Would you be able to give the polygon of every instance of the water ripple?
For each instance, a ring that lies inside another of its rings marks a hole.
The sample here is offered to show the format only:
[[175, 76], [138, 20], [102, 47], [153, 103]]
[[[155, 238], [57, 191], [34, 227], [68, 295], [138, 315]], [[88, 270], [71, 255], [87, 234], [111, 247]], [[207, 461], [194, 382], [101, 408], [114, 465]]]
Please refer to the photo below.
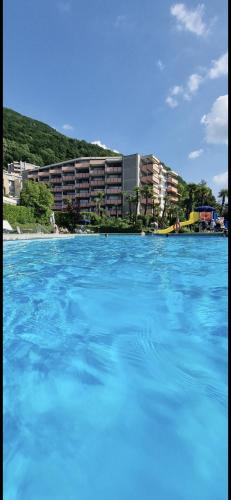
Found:
[[95, 498], [102, 500], [149, 500], [154, 496], [159, 500], [216, 500], [226, 498], [227, 482], [227, 239], [215, 238], [209, 242], [202, 238], [150, 238], [111, 236], [107, 238], [75, 238], [68, 240], [4, 243], [4, 480], [5, 500], [91, 500]]

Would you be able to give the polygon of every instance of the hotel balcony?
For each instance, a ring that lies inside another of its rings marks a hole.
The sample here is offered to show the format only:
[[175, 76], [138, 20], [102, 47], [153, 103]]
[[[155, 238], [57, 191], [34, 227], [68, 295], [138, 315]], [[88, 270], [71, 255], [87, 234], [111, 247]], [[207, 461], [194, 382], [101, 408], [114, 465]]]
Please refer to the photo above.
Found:
[[122, 168], [120, 167], [106, 167], [105, 171], [107, 172], [105, 173], [122, 173]]
[[83, 208], [87, 207], [87, 208], [91, 206], [91, 202], [87, 200], [80, 200], [80, 204], [81, 208]]
[[94, 170], [90, 170], [90, 176], [96, 176], [98, 175], [103, 176], [105, 175], [105, 171], [102, 169], [92, 169]]
[[62, 176], [63, 181], [71, 181], [75, 182], [75, 175], [65, 175], [67, 176]]
[[76, 183], [75, 187], [80, 188], [84, 188], [82, 189], [86, 188], [89, 188], [90, 185], [89, 182], [85, 182], [81, 183]]
[[62, 177], [53, 177], [55, 178], [50, 178], [50, 183], [54, 184], [57, 183], [61, 183], [62, 181]]
[[89, 173], [76, 173], [75, 176], [77, 179], [82, 179], [84, 178], [89, 179]]
[[171, 202], [176, 203], [179, 201], [179, 198], [175, 196], [170, 196], [169, 198]]
[[107, 188], [106, 191], [107, 194], [120, 194], [122, 190], [121, 188]]
[[[99, 206], [99, 203], [97, 201], [91, 200], [90, 202], [90, 206], [93, 207]], [[105, 203], [103, 199], [100, 204], [100, 206], [101, 208], [105, 206]]]
[[83, 199], [88, 198], [89, 198], [90, 194], [91, 193], [76, 193], [75, 197], [78, 198], [85, 198]]
[[53, 187], [52, 190], [54, 192], [62, 192], [63, 190], [63, 186], [56, 186], [58, 187]]
[[73, 165], [69, 165], [67, 166], [63, 166], [62, 168], [62, 172], [69, 172], [74, 174], [75, 173], [75, 169]]
[[153, 165], [151, 164], [141, 164], [141, 172], [144, 173], [153, 173]]
[[158, 196], [159, 194], [159, 188], [158, 188], [155, 186], [153, 186], [153, 194]]
[[153, 173], [152, 179], [153, 177], [153, 183], [159, 185], [159, 177], [154, 174]]
[[78, 164], [78, 161], [75, 165], [75, 168], [78, 169], [89, 169], [89, 163], [88, 161], [86, 162], [79, 162]]
[[90, 195], [94, 197], [94, 196], [98, 196], [99, 194], [103, 192], [104, 194], [105, 190], [103, 189], [99, 189], [95, 190], [91, 190], [90, 192]]
[[158, 175], [159, 175], [160, 171], [159, 167], [155, 164], [153, 166], [153, 172]]
[[[153, 204], [153, 200], [152, 198], [148, 198], [147, 203], [147, 204], [152, 206]], [[140, 201], [140, 202], [142, 205], [146, 205], [146, 199], [144, 198], [143, 197]], [[154, 203], [158, 202], [158, 199], [154, 199]]]
[[50, 169], [50, 175], [55, 174], [61, 174], [62, 173], [61, 166], [60, 168], [54, 169]]
[[142, 177], [140, 179], [141, 183], [146, 184], [153, 184], [153, 175], [148, 175], [144, 176], [140, 176]]
[[63, 194], [63, 199], [68, 199], [69, 198], [74, 199], [75, 197], [75, 193], [70, 193], [72, 194]]
[[92, 166], [96, 166], [100, 165], [104, 166], [105, 164], [105, 160], [103, 159], [91, 159], [90, 161], [90, 165]]
[[106, 205], [115, 205], [113, 206], [117, 205], [121, 205], [122, 204], [122, 200], [120, 199], [121, 200], [117, 200], [107, 199], [105, 202]]
[[103, 180], [91, 180], [90, 185], [93, 186], [105, 186], [105, 179], [101, 179]]
[[46, 177], [44, 176], [49, 176], [49, 171], [47, 170], [48, 171], [44, 170], [40, 170], [42, 171], [38, 171], [38, 175], [39, 177], [41, 176], [44, 177], [42, 176]]
[[72, 184], [66, 185], [64, 183], [62, 189], [65, 191], [69, 191], [74, 190], [75, 186], [76, 185]]
[[178, 180], [176, 178], [171, 176], [167, 176], [167, 183], [173, 184], [174, 185], [178, 185]]
[[178, 195], [178, 191], [177, 188], [176, 188], [172, 186], [168, 186], [167, 189], [167, 193], [171, 194], [175, 194]]
[[113, 178], [107, 178], [106, 180], [106, 184], [122, 184], [122, 178], [120, 177], [115, 177]]

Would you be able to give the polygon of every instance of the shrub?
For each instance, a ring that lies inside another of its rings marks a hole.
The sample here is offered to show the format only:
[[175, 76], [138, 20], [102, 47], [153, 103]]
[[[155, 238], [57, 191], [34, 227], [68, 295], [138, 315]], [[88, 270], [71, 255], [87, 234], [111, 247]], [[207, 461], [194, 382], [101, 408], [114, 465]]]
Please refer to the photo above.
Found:
[[141, 231], [139, 230], [138, 230], [134, 227], [129, 227], [123, 228], [125, 227], [111, 226], [103, 226], [103, 225], [98, 228], [98, 232], [101, 233], [137, 233]]
[[194, 231], [189, 228], [191, 227], [183, 227], [179, 229], [179, 233], [189, 233]]
[[69, 212], [65, 212], [57, 211], [55, 213], [55, 221], [58, 226], [61, 227], [67, 228], [69, 231], [71, 228], [71, 217]]
[[25, 181], [22, 190], [20, 194], [20, 202], [22, 206], [33, 208], [36, 215], [39, 220], [45, 223], [49, 223], [49, 217], [51, 214], [51, 210], [54, 203], [54, 197], [52, 193], [47, 185], [43, 183], [39, 183], [31, 181]]
[[3, 207], [3, 218], [8, 221], [11, 225], [20, 224], [31, 223], [36, 222], [35, 214], [34, 213], [34, 209], [32, 208], [21, 206], [14, 206], [6, 204], [4, 204]]
[[83, 219], [90, 220], [91, 222], [91, 224], [96, 224], [100, 223], [102, 218], [97, 214], [93, 212], [81, 212], [81, 218]]

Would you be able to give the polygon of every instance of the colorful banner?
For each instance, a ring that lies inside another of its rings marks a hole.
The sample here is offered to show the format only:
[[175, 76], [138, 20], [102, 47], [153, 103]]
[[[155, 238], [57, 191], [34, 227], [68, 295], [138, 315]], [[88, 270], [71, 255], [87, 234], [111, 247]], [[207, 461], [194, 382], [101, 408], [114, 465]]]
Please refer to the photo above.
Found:
[[204, 221], [208, 222], [212, 220], [212, 217], [213, 213], [211, 212], [200, 212], [200, 221]]

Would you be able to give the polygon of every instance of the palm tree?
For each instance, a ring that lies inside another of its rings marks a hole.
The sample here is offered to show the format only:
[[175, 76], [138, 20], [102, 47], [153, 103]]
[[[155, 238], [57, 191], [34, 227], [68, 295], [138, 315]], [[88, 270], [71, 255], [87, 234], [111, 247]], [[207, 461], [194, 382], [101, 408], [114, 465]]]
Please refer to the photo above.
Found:
[[168, 213], [170, 220], [170, 224], [173, 223], [174, 218], [175, 220], [178, 219], [179, 209], [179, 208], [176, 204], [172, 203], [169, 205], [169, 209]]
[[116, 218], [118, 218], [118, 204], [116, 203], [113, 207], [112, 205], [112, 209], [115, 210], [116, 214]]
[[196, 185], [193, 183], [189, 183], [188, 186], [188, 196], [185, 201], [186, 203], [186, 217], [188, 218], [190, 213], [193, 209], [195, 198], [195, 193]]
[[152, 186], [146, 184], [140, 189], [141, 193], [145, 198], [145, 205], [144, 214], [146, 217], [148, 205], [148, 198], [152, 197], [153, 193], [153, 189]]
[[167, 192], [164, 199], [164, 206], [161, 218], [161, 225], [165, 224], [164, 223], [165, 218], [168, 212], [170, 205], [170, 196]]
[[129, 192], [131, 191], [125, 192], [124, 190], [123, 194], [125, 197], [126, 201], [128, 201], [129, 213], [129, 219], [131, 222], [132, 218], [132, 205], [135, 201], [135, 198], [134, 193]]
[[138, 212], [138, 208], [140, 199], [141, 191], [140, 187], [136, 186], [133, 190], [135, 197], [135, 219], [137, 219]]
[[209, 200], [211, 196], [211, 191], [209, 187], [207, 186], [206, 181], [202, 180], [201, 181], [198, 185], [197, 188], [199, 203], [201, 205], [209, 204]]
[[228, 189], [226, 188], [227, 189], [223, 189], [219, 192], [218, 197], [222, 199], [221, 204], [221, 212], [223, 215], [224, 209], [226, 198], [228, 198]]
[[99, 192], [97, 197], [96, 200], [96, 205], [98, 210], [98, 214], [100, 217], [101, 211], [101, 206], [103, 199], [104, 201], [104, 196], [105, 196], [104, 192]]
[[153, 204], [152, 205], [152, 213], [153, 219], [156, 218], [158, 218], [160, 215], [160, 210], [161, 212], [160, 205], [155, 203], [156, 197], [155, 193], [154, 195], [153, 193], [152, 200]]

